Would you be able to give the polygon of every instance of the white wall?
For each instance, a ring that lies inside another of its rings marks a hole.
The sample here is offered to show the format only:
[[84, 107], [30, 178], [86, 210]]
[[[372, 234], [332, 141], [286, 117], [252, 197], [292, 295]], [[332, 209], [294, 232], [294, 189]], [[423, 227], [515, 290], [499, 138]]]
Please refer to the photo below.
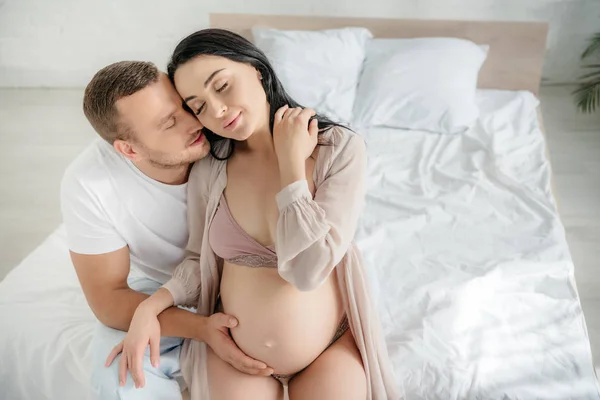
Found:
[[501, 20], [536, 20], [549, 21], [551, 27], [543, 78], [549, 82], [573, 82], [581, 72], [578, 59], [588, 37], [595, 31], [600, 31], [600, 0], [372, 0], [353, 2], [345, 0], [307, 0], [295, 1], [273, 0], [5, 0], [0, 0], [0, 86], [39, 86], [84, 87], [95, 71], [108, 63], [125, 59], [151, 60], [163, 69], [170, 53], [180, 38], [195, 30], [207, 27], [209, 12], [220, 12], [411, 18]]

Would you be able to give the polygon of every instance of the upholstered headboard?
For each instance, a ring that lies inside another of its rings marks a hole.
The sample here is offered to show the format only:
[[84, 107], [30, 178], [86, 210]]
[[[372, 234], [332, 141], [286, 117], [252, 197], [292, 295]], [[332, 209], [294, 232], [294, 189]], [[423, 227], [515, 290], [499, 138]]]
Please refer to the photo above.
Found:
[[261, 15], [237, 14], [210, 14], [210, 26], [232, 30], [252, 40], [250, 28], [256, 25], [289, 30], [316, 30], [356, 26], [368, 28], [377, 38], [451, 37], [468, 39], [478, 44], [486, 44], [490, 46], [488, 57], [480, 72], [478, 86], [483, 89], [528, 90], [536, 94], [539, 90], [548, 29], [548, 24], [544, 22], [455, 21], [386, 19], [374, 18], [350, 18], [303, 16]]

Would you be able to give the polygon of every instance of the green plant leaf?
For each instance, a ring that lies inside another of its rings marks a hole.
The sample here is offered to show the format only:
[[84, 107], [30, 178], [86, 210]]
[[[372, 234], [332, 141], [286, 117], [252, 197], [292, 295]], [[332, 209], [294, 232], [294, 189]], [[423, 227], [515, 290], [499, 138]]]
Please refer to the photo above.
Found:
[[600, 105], [600, 78], [582, 82], [578, 87], [573, 93], [576, 99], [577, 108], [581, 111], [585, 113], [590, 113], [595, 111]]
[[[582, 81], [593, 78], [598, 77], [600, 77], [600, 65], [596, 66], [597, 69], [581, 76], [580, 75], [580, 80]], [[592, 66], [584, 66], [584, 68], [590, 67]]]
[[600, 33], [595, 33], [597, 34], [593, 35], [588, 46], [584, 51], [581, 56], [581, 59], [584, 59], [591, 55], [600, 50]]

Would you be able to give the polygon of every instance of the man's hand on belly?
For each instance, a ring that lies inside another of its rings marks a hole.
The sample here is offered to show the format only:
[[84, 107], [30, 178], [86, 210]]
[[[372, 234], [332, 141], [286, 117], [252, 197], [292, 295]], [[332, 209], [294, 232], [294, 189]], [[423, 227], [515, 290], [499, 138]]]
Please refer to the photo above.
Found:
[[205, 320], [204, 334], [203, 341], [222, 359], [240, 371], [252, 375], [259, 375], [268, 376], [273, 374], [273, 369], [269, 367], [264, 363], [249, 357], [240, 350], [229, 334], [229, 329], [237, 326], [238, 322], [234, 317], [221, 313], [217, 313], [212, 315]]

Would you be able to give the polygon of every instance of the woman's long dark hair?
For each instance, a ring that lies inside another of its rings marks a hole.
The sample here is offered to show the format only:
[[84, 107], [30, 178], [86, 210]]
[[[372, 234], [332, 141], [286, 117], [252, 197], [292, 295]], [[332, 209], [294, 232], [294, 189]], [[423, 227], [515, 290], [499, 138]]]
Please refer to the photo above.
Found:
[[[190, 35], [181, 41], [176, 47], [167, 68], [169, 79], [174, 83], [174, 76], [178, 67], [198, 56], [205, 55], [220, 56], [236, 62], [249, 64], [259, 71], [262, 77], [262, 85], [265, 91], [267, 100], [270, 105], [270, 117], [269, 126], [272, 134], [275, 113], [279, 108], [287, 104], [291, 108], [302, 107], [288, 95], [277, 77], [273, 68], [264, 53], [252, 43], [243, 37], [230, 31], [219, 29], [204, 29]], [[211, 145], [211, 153], [216, 159], [223, 160], [230, 158], [234, 150], [234, 141], [223, 137], [216, 134], [205, 127], [203, 132]], [[335, 126], [346, 127], [318, 114], [314, 118], [318, 119], [319, 135]], [[223, 147], [229, 144], [227, 153], [223, 157]], [[184, 102], [184, 109], [191, 111]]]

